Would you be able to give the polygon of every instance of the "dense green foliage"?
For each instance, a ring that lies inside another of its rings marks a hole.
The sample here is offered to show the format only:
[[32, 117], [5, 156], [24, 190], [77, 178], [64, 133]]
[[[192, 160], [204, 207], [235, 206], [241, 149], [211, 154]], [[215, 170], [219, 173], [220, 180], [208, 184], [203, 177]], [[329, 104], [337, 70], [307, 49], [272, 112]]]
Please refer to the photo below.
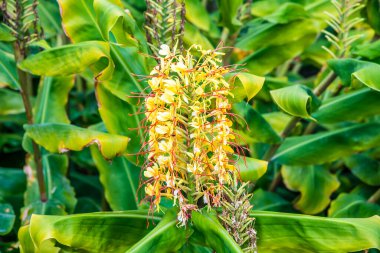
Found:
[[[146, 78], [155, 65], [145, 34], [144, 20], [145, 0], [40, 0], [37, 7], [40, 27], [35, 27], [24, 20], [25, 39], [6, 22], [0, 24], [0, 252], [202, 252], [243, 252], [217, 219], [217, 210], [193, 212], [190, 226], [179, 228], [175, 209], [169, 199], [164, 201], [165, 213], [153, 213], [145, 197], [141, 170], [145, 157], [139, 154], [147, 134], [140, 128], [145, 116], [140, 112], [143, 101], [136, 95], [147, 90]], [[258, 0], [253, 2], [240, 0], [185, 0], [184, 48], [199, 43], [205, 50], [225, 47], [224, 65], [233, 65], [244, 71], [233, 78], [235, 102], [232, 107], [239, 144], [245, 150], [238, 161], [242, 181], [250, 182], [248, 189], [253, 193], [251, 216], [256, 218], [258, 252], [356, 252], [366, 250], [373, 252], [380, 250], [380, 40], [380, 2], [376, 0], [357, 1], [303, 0]], [[349, 3], [345, 14], [338, 12], [333, 2]], [[20, 56], [19, 40], [27, 44], [24, 58]], [[26, 107], [21, 94], [29, 96], [32, 109]], [[364, 5], [346, 16], [360, 1]], [[10, 6], [20, 0], [3, 0]]]

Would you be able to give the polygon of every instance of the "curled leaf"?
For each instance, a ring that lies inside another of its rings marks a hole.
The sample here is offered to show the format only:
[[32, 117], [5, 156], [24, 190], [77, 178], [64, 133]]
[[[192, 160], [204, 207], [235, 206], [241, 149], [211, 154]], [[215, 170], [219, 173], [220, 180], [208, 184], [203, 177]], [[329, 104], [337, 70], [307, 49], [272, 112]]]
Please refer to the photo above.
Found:
[[273, 90], [270, 92], [275, 103], [284, 111], [292, 115], [305, 118], [312, 119], [311, 114], [313, 112], [318, 108], [321, 102], [319, 100], [308, 87], [301, 85], [294, 85], [279, 89]]

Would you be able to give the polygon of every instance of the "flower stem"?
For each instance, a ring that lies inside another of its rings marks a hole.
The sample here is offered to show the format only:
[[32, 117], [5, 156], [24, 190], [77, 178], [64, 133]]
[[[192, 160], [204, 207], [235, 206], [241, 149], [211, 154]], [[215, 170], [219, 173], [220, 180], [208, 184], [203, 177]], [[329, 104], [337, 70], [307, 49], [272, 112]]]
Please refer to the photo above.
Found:
[[[19, 76], [20, 90], [20, 94], [21, 94], [25, 110], [28, 124], [34, 124], [33, 116], [32, 107], [30, 100], [31, 92], [32, 89], [31, 84], [31, 78], [29, 74], [21, 69], [17, 68], [18, 78]], [[37, 178], [39, 189], [40, 195], [40, 199], [42, 202], [46, 202], [48, 198], [47, 197], [42, 164], [41, 153], [39, 148], [37, 144], [33, 141], [32, 142], [33, 152], [33, 156], [36, 167], [37, 173]], [[15, 59], [17, 63], [22, 61], [25, 57], [25, 45], [23, 41], [17, 41], [14, 45], [14, 51]]]

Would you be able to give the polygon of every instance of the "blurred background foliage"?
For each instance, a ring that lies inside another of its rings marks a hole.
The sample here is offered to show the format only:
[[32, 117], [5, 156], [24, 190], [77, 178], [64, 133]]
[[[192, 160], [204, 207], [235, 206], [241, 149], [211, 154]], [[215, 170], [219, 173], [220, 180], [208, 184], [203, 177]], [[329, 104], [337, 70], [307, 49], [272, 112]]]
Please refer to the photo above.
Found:
[[[258, 0], [253, 2], [240, 0], [186, 0], [185, 46], [200, 44], [205, 50], [226, 46], [225, 65], [235, 64], [253, 74], [266, 77], [263, 88], [253, 100], [237, 103], [233, 107], [234, 114], [238, 115], [235, 125], [241, 138], [241, 146], [249, 148], [246, 155], [258, 159], [270, 161], [266, 172], [261, 171], [254, 182], [252, 203], [254, 210], [294, 213], [336, 218], [364, 218], [380, 214], [380, 77], [380, 41], [380, 2], [376, 0], [365, 0], [362, 8], [351, 16], [361, 20], [345, 32], [356, 39], [346, 50], [345, 54], [334, 58], [322, 46], [334, 51], [334, 47], [322, 31], [337, 34], [326, 12], [335, 17], [340, 17], [330, 0]], [[140, 207], [144, 194], [139, 182], [142, 158], [131, 155], [117, 157], [111, 162], [107, 161], [123, 150], [125, 136], [132, 138], [127, 148], [127, 154], [137, 154], [145, 137], [136, 129], [144, 116], [137, 113], [142, 102], [133, 95], [146, 89], [145, 77], [154, 65], [154, 60], [147, 56], [148, 48], [144, 38], [144, 20], [145, 2], [140, 0], [81, 0], [39, 0], [38, 12], [45, 40], [30, 41], [28, 46], [31, 57], [19, 65], [20, 69], [32, 73], [29, 91], [33, 108], [33, 122], [40, 125], [23, 127], [27, 120], [22, 98], [19, 93], [20, 83], [12, 42], [16, 39], [2, 22], [0, 29], [0, 234], [0, 252], [18, 252], [17, 233], [21, 224], [28, 224], [31, 214], [73, 214], [106, 211], [134, 210]], [[32, 156], [32, 139], [41, 146], [42, 166], [48, 201], [41, 201], [36, 169]], [[96, 75], [100, 84], [93, 81]], [[66, 154], [54, 154], [69, 150]]]

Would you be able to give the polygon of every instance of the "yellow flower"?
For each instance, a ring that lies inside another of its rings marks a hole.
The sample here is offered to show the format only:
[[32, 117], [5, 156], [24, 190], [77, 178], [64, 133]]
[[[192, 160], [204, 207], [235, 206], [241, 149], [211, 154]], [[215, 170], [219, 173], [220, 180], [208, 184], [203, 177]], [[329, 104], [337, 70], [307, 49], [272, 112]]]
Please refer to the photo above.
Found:
[[170, 104], [172, 104], [175, 100], [175, 93], [170, 90], [166, 89], [165, 89], [164, 93], [160, 96], [160, 99], [164, 102]]
[[152, 167], [148, 167], [144, 172], [144, 176], [147, 178], [154, 178], [155, 180], [159, 180], [161, 176], [160, 169], [157, 165], [158, 164], [154, 164]]
[[159, 150], [161, 150], [163, 152], [168, 153], [172, 151], [173, 141], [171, 140], [165, 141], [167, 140], [163, 140], [161, 141], [160, 141], [158, 145], [159, 145]]
[[172, 119], [171, 113], [168, 111], [160, 111], [162, 112], [157, 112], [157, 117], [156, 115], [157, 120], [162, 122], [169, 121], [171, 119]]
[[158, 53], [163, 56], [167, 56], [171, 54], [169, 46], [165, 44], [164, 44], [160, 46], [160, 49]]

